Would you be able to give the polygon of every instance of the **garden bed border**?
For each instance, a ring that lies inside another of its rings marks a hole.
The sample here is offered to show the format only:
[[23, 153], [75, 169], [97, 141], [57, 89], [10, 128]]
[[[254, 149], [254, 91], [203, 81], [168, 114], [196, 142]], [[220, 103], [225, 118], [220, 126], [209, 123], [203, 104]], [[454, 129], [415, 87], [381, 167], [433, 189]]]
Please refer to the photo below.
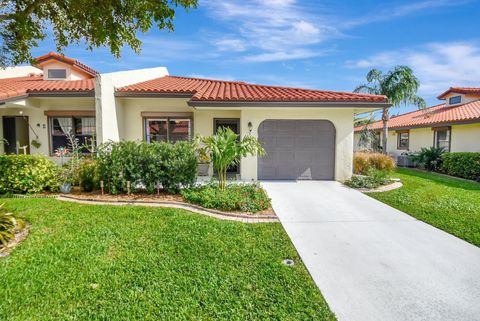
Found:
[[225, 220], [237, 221], [245, 223], [264, 223], [279, 222], [278, 216], [272, 215], [259, 215], [240, 212], [226, 212], [212, 209], [208, 209], [200, 206], [188, 203], [173, 201], [159, 201], [137, 200], [107, 200], [103, 199], [77, 197], [65, 194], [56, 195], [57, 200], [73, 202], [84, 204], [113, 205], [119, 206], [120, 205], [146, 206], [159, 207], [166, 207], [182, 209], [200, 214]]

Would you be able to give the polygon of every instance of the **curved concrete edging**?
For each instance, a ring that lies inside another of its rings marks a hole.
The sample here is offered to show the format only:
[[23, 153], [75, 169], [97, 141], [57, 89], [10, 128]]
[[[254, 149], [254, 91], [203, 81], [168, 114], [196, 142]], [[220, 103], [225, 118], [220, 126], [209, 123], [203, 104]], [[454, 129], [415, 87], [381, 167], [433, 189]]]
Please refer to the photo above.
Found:
[[397, 189], [402, 187], [403, 185], [402, 183], [397, 181], [390, 184], [373, 189], [368, 189], [362, 188], [356, 189], [359, 191], [363, 193], [376, 193], [389, 191]]
[[216, 210], [208, 209], [195, 205], [186, 203], [171, 201], [153, 201], [131, 200], [127, 201], [117, 200], [109, 200], [85, 199], [67, 195], [59, 195], [56, 199], [63, 201], [73, 202], [83, 204], [111, 205], [122, 206], [127, 205], [142, 206], [161, 207], [181, 209], [208, 216], [224, 220], [237, 221], [245, 223], [264, 223], [279, 222], [278, 218], [273, 215], [252, 215], [245, 213], [230, 213]]

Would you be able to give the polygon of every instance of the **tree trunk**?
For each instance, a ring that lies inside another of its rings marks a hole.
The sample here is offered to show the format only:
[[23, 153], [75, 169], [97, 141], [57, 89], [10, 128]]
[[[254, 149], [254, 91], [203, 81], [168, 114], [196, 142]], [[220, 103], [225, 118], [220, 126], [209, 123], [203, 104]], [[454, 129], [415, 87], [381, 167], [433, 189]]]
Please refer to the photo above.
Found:
[[389, 108], [384, 108], [382, 114], [383, 128], [382, 135], [383, 133], [382, 140], [382, 150], [383, 154], [387, 154], [387, 148], [388, 130], [389, 110]]

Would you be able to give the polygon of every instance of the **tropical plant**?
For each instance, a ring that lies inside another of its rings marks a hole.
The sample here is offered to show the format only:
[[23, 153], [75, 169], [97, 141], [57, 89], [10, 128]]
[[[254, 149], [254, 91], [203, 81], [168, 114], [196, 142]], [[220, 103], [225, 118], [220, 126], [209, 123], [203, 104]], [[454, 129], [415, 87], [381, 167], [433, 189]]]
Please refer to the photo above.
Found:
[[379, 146], [380, 144], [379, 137], [377, 134], [377, 132], [371, 129], [371, 125], [376, 121], [374, 113], [372, 112], [367, 116], [354, 119], [354, 127], [361, 126], [363, 127], [359, 133], [359, 140], [358, 144], [361, 150], [378, 152], [380, 150]]
[[7, 212], [4, 208], [4, 204], [0, 204], [0, 243], [3, 247], [7, 246], [8, 242], [15, 237], [16, 231], [24, 227], [24, 222], [21, 220], [14, 217], [12, 213]]
[[39, 42], [47, 38], [52, 39], [55, 43], [57, 50], [61, 51], [70, 44], [84, 43], [86, 48], [91, 49], [106, 45], [115, 57], [119, 57], [121, 49], [126, 45], [130, 46], [136, 53], [140, 52], [142, 42], [138, 38], [139, 34], [147, 32], [155, 23], [159, 29], [173, 30], [173, 21], [177, 7], [192, 8], [197, 7], [197, 0], [146, 0], [138, 1], [104, 0], [100, 1], [80, 0], [71, 1], [57, 0], [0, 0], [0, 67], [32, 62], [31, 48], [38, 47]]
[[408, 155], [411, 161], [418, 164], [426, 169], [431, 171], [435, 171], [439, 170], [442, 164], [442, 156], [445, 152], [444, 147], [431, 147], [429, 148], [423, 148], [418, 152], [412, 153]]
[[[424, 99], [418, 96], [417, 93], [420, 85], [419, 81], [414, 74], [412, 69], [406, 66], [398, 66], [384, 74], [377, 69], [373, 69], [368, 72], [366, 77], [367, 83], [359, 86], [355, 88], [354, 92], [363, 92], [371, 94], [384, 95], [388, 98], [389, 103], [391, 103], [393, 107], [398, 107], [401, 105], [412, 104], [421, 109], [425, 108], [426, 105]], [[388, 123], [390, 116], [389, 107], [384, 107], [382, 113], [383, 128], [382, 139], [382, 147], [383, 153], [387, 154]]]
[[229, 128], [220, 127], [215, 134], [207, 137], [197, 136], [198, 144], [201, 146], [202, 152], [209, 155], [212, 161], [213, 167], [218, 176], [219, 184], [219, 188], [224, 191], [227, 179], [227, 169], [233, 165], [238, 165], [243, 157], [257, 155], [261, 156], [265, 155], [265, 151], [261, 145], [255, 137], [248, 135], [240, 139], [239, 135], [235, 133]]

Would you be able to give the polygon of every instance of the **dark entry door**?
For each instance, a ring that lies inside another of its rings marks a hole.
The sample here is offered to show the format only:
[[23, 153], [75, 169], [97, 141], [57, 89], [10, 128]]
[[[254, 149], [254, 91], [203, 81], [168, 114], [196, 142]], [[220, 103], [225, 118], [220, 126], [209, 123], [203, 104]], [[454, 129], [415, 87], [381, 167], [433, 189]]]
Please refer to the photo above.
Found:
[[27, 146], [26, 151], [27, 155], [30, 152], [29, 147], [29, 134], [28, 117], [24, 116], [3, 116], [3, 136], [6, 141], [4, 145], [4, 150], [6, 154], [23, 154], [24, 150], [19, 148]]
[[[214, 133], [216, 133], [218, 129], [218, 128], [222, 127], [226, 128], [230, 128], [234, 133], [239, 134], [240, 134], [240, 120], [238, 119], [215, 119], [214, 122]], [[231, 174], [239, 174], [239, 166], [235, 165], [234, 166], [230, 166], [227, 172]]]

